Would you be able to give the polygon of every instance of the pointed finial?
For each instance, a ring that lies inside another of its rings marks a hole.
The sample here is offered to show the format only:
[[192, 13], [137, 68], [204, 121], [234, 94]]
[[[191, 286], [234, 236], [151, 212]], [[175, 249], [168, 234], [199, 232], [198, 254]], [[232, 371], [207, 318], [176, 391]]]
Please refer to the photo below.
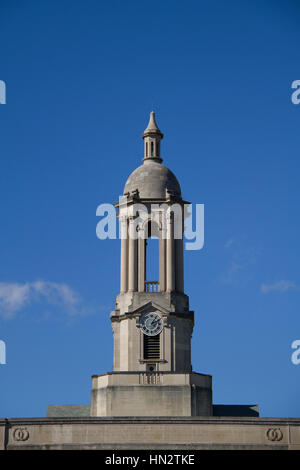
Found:
[[163, 135], [159, 128], [158, 128], [155, 117], [155, 113], [153, 110], [150, 114], [150, 117], [148, 125], [143, 134], [143, 138], [148, 135], [160, 135], [162, 139], [163, 137]]
[[155, 161], [161, 164], [162, 160], [160, 154], [160, 141], [163, 137], [162, 133], [158, 127], [155, 118], [155, 114], [153, 110], [150, 114], [149, 124], [142, 135], [144, 142], [144, 155], [143, 162], [150, 161]]

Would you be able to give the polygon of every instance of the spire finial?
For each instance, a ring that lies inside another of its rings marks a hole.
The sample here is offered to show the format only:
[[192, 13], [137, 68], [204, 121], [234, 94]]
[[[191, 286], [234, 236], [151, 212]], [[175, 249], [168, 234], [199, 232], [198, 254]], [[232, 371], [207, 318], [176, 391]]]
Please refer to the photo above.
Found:
[[144, 132], [142, 136], [144, 140], [144, 157], [143, 161], [153, 160], [157, 162], [161, 163], [162, 159], [160, 156], [160, 141], [163, 137], [163, 134], [158, 127], [156, 121], [155, 116], [155, 112], [151, 111], [148, 125]]
[[163, 135], [157, 125], [155, 117], [155, 112], [153, 111], [151, 111], [148, 125], [143, 134], [143, 139], [146, 135], [153, 134], [160, 134], [162, 139]]

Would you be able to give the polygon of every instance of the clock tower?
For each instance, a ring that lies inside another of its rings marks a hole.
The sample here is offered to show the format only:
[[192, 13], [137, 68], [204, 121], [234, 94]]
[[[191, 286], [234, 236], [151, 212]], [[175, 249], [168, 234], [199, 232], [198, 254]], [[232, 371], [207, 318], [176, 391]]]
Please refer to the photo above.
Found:
[[[161, 142], [163, 135], [157, 125], [154, 112], [151, 112], [149, 123], [142, 136], [144, 140], [144, 154], [143, 163], [131, 174], [126, 182], [123, 195], [115, 205], [118, 211], [121, 240], [121, 272], [120, 293], [116, 298], [115, 309], [111, 314], [111, 318], [114, 341], [114, 363], [112, 372], [102, 375], [93, 375], [91, 410], [91, 416], [212, 416], [212, 399], [211, 376], [193, 372], [191, 362], [191, 340], [194, 322], [194, 314], [189, 308], [189, 299], [184, 290], [184, 253], [183, 239], [185, 207], [188, 203], [182, 199], [180, 184], [174, 174], [162, 164], [161, 149]], [[157, 265], [158, 278], [149, 278], [149, 265]], [[150, 241], [157, 244], [157, 253], [149, 250]]]

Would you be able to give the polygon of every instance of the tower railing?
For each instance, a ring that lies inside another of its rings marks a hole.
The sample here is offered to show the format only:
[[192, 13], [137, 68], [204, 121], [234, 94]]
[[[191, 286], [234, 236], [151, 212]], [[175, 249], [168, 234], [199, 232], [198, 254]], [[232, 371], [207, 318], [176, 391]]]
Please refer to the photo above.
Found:
[[155, 385], [162, 384], [163, 382], [163, 374], [159, 372], [154, 372], [150, 373], [148, 372], [144, 372], [139, 374], [139, 383], [143, 385]]
[[159, 281], [145, 281], [145, 292], [159, 292]]

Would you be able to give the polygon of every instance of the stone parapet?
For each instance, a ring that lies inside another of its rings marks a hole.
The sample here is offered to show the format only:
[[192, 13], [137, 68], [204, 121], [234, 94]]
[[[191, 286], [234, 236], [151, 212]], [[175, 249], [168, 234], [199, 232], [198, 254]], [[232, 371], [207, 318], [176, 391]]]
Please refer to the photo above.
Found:
[[30, 418], [0, 419], [0, 449], [111, 449], [115, 450], [130, 449], [155, 449], [159, 450], [178, 449], [196, 450], [201, 449], [268, 449], [272, 450], [285, 449], [295, 449], [300, 450], [300, 418], [234, 418], [212, 417], [147, 417], [112, 417], [102, 418], [89, 417], [85, 418]]

